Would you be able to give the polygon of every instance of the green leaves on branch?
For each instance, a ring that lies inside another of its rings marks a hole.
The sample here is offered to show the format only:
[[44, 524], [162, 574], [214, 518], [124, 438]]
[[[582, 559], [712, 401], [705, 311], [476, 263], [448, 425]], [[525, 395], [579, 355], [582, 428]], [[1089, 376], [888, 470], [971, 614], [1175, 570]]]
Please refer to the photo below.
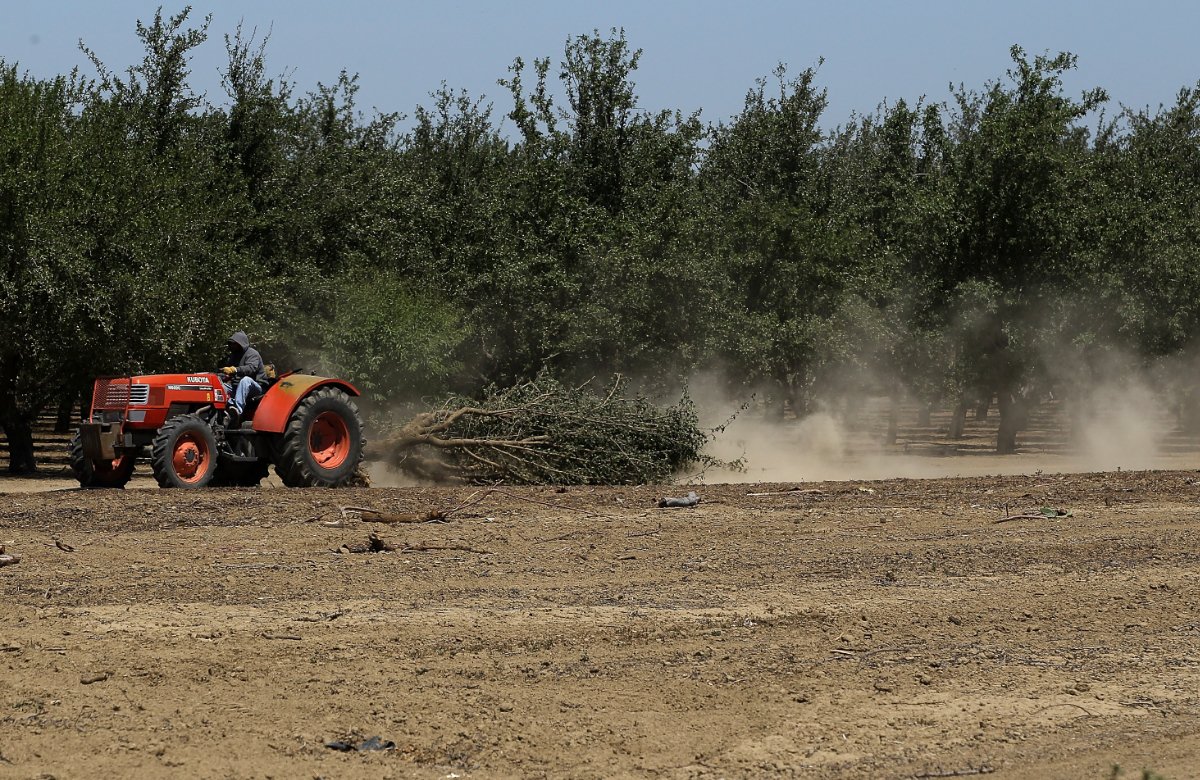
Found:
[[336, 376], [349, 377], [370, 400], [379, 402], [414, 399], [443, 389], [463, 373], [461, 349], [467, 333], [462, 324], [462, 313], [449, 303], [388, 271], [360, 270], [345, 274], [320, 291], [320, 301], [313, 301], [315, 316], [304, 317], [305, 329], [315, 344], [314, 364]]

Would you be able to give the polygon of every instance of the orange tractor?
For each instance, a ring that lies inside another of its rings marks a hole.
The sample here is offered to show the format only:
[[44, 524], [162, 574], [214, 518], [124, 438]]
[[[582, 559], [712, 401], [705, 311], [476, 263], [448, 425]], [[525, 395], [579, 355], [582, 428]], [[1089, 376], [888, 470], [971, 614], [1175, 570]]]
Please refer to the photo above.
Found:
[[122, 487], [130, 480], [137, 460], [148, 455], [153, 474], [160, 487], [257, 486], [272, 466], [285, 485], [295, 487], [342, 487], [354, 481], [362, 460], [365, 441], [362, 421], [352, 397], [360, 392], [346, 381], [291, 371], [270, 382], [261, 396], [248, 404], [241, 420], [229, 425], [230, 392], [216, 373], [169, 374], [99, 379], [95, 382], [90, 421], [84, 423], [69, 445], [71, 468], [82, 487]]

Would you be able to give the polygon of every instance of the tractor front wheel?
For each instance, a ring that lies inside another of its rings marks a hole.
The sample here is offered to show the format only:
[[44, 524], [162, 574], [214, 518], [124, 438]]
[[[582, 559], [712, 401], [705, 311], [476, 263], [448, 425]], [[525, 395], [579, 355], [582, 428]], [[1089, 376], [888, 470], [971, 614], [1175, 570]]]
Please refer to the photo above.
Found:
[[345, 391], [334, 387], [323, 387], [304, 398], [293, 413], [283, 434], [275, 471], [288, 487], [343, 487], [353, 482], [362, 459], [365, 440], [362, 422], [357, 408]]
[[153, 442], [151, 462], [154, 475], [160, 487], [195, 488], [207, 486], [212, 480], [216, 469], [217, 453], [215, 438], [211, 427], [200, 417], [189, 414], [171, 418], [160, 429]]
[[76, 432], [68, 447], [70, 466], [75, 477], [83, 488], [123, 488], [130, 480], [134, 470], [136, 454], [129, 453], [110, 461], [92, 461], [85, 456], [80, 434]]

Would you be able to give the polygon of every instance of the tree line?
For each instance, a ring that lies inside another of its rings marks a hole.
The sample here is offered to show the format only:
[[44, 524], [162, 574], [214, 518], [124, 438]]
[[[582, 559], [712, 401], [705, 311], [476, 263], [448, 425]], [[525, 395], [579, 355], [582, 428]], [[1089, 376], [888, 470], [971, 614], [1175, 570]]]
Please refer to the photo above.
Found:
[[780, 407], [802, 414], [823, 398], [863, 390], [953, 407], [958, 427], [969, 406], [996, 401], [1001, 415], [999, 451], [1012, 451], [1027, 408], [1047, 393], [1077, 395], [1118, 354], [1152, 365], [1188, 355], [1200, 316], [1200, 87], [1184, 87], [1172, 106], [1140, 110], [1112, 107], [1102, 88], [1068, 96], [1062, 78], [1078, 64], [1072, 54], [1031, 55], [1013, 46], [1011, 68], [979, 87], [958, 87], [945, 102], [894, 100], [831, 129], [817, 67], [794, 74], [783, 66], [749, 87], [741, 112], [724, 122], [704, 123], [698, 112], [641, 109], [634, 79], [640, 55], [621, 30], [570, 37], [560, 59], [516, 60], [499, 81], [499, 103], [442, 85], [411, 117], [359, 110], [356, 77], [345, 73], [305, 94], [267, 72], [265, 43], [240, 29], [224, 37], [223, 101], [197, 96], [190, 84], [190, 54], [210, 37], [209, 22], [183, 12], [136, 25], [145, 58], [118, 72], [86, 49], [96, 74], [37, 78], [0, 59], [0, 424], [8, 435], [11, 471], [34, 469], [31, 424], [43, 411], [77, 403], [96, 375], [212, 368], [230, 331], [248, 329], [281, 367], [316, 367], [345, 375], [376, 402], [510, 386], [544, 373], [567, 380], [621, 373], [669, 385], [698, 370], [718, 370], [732, 390], [767, 386]]

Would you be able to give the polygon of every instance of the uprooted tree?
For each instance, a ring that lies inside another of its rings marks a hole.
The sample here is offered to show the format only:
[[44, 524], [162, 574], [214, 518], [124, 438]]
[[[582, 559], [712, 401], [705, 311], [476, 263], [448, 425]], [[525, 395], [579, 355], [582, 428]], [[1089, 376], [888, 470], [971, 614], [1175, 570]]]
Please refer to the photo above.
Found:
[[681, 470], [697, 464], [717, 463], [702, 451], [709, 437], [700, 427], [693, 402], [685, 395], [675, 404], [664, 408], [641, 396], [625, 397], [626, 384], [618, 379], [604, 392], [598, 393], [588, 385], [571, 386], [545, 376], [510, 388], [490, 388], [480, 400], [454, 395], [438, 408], [417, 414], [382, 446], [392, 467], [418, 478], [476, 483], [543, 484], [638, 484], [668, 481]]

